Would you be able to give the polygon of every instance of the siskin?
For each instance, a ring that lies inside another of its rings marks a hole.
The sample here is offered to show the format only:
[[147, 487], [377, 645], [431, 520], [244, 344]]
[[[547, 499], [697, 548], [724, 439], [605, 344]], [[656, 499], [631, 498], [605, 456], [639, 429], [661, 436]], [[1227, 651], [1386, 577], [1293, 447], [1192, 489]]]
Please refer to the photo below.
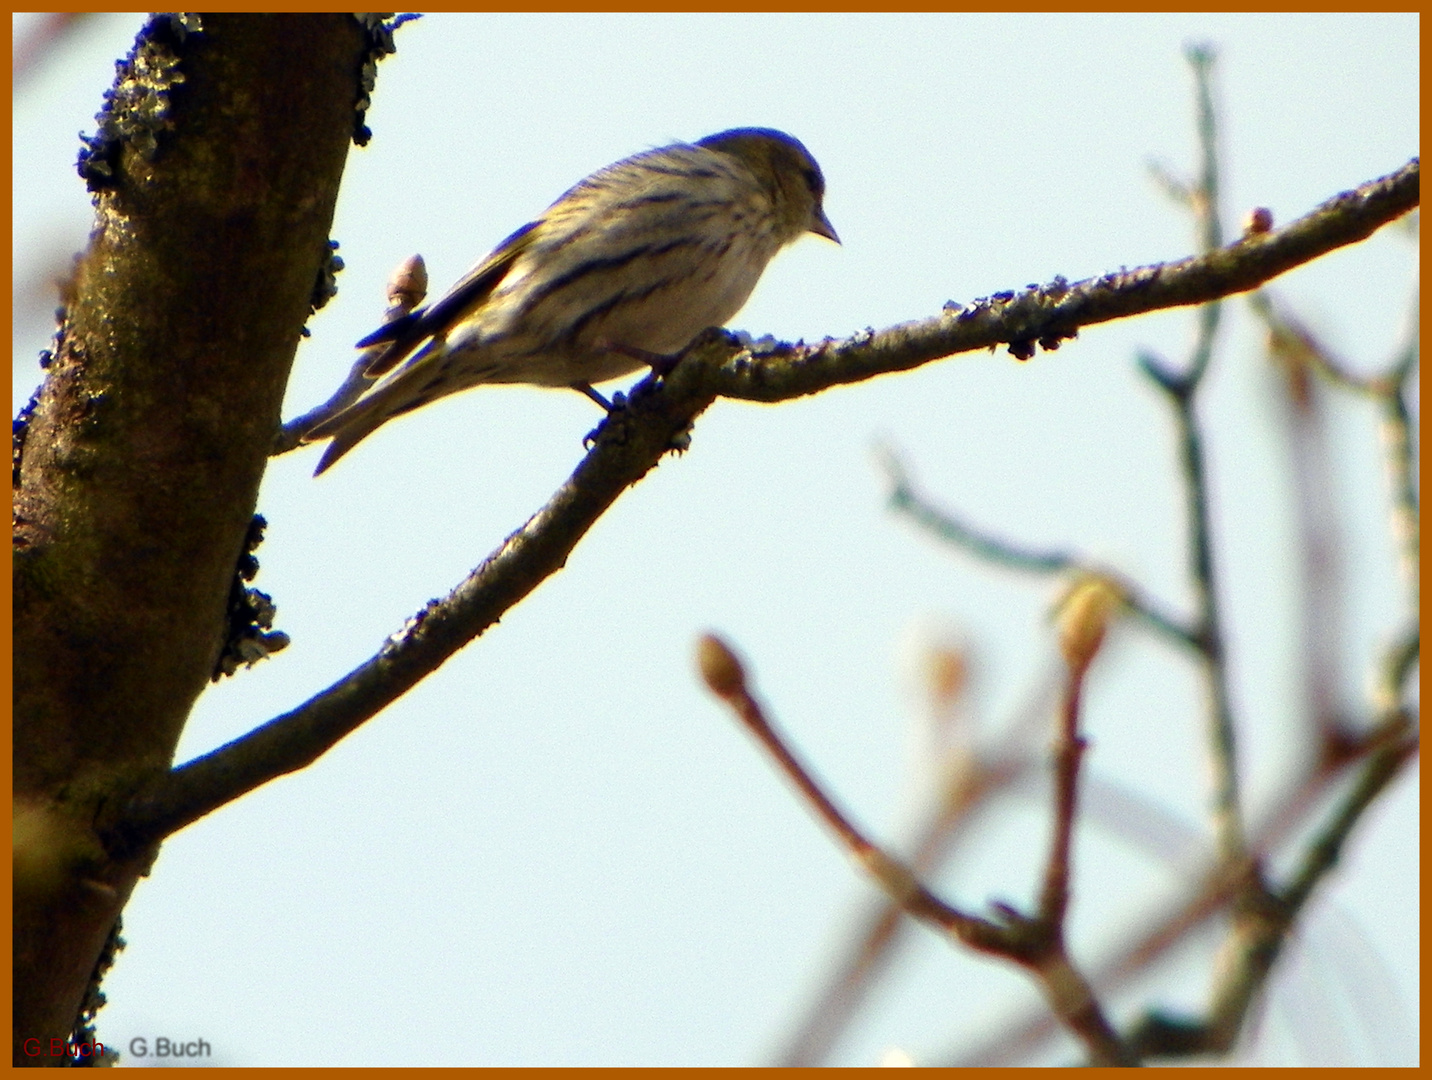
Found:
[[818, 165], [799, 141], [774, 129], [743, 128], [640, 153], [602, 169], [570, 189], [536, 220], [515, 232], [465, 275], [442, 299], [385, 325], [359, 343], [360, 348], [389, 343], [364, 372], [376, 381], [354, 404], [306, 433], [304, 442], [331, 439], [314, 474], [321, 473], [384, 422], [443, 396], [487, 382], [573, 387], [605, 405], [591, 385], [623, 376], [679, 353], [707, 327], [724, 325], [745, 303], [767, 264], [780, 248], [809, 232], [840, 242], [822, 207], [824, 180]]

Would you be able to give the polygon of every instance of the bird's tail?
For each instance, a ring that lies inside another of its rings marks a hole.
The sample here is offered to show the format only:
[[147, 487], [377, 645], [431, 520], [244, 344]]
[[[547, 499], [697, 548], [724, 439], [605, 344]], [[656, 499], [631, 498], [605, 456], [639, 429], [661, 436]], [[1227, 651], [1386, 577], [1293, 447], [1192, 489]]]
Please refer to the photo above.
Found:
[[326, 438], [330, 440], [314, 472], [315, 476], [322, 474], [350, 450], [390, 418], [392, 414], [383, 407], [387, 403], [380, 397], [360, 401], [306, 433], [304, 437], [305, 442], [321, 441]]
[[417, 390], [412, 368], [405, 369], [374, 387], [347, 408], [312, 428], [302, 437], [305, 443], [331, 439], [313, 475], [319, 475], [375, 430], [392, 418], [410, 410], [426, 400]]
[[408, 360], [404, 366], [391, 373], [345, 410], [317, 425], [304, 436], [305, 443], [331, 439], [315, 471], [315, 476], [322, 473], [363, 439], [387, 421], [439, 398], [484, 380], [472, 377], [479, 369], [463, 370], [464, 379], [451, 378], [452, 360], [440, 343], [430, 342], [428, 346]]

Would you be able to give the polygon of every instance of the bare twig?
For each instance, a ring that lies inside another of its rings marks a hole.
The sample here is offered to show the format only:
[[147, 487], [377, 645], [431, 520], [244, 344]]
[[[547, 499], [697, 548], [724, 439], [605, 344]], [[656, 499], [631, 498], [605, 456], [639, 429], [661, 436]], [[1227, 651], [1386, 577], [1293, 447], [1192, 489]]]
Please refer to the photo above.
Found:
[[1420, 740], [1409, 718], [1405, 719], [1400, 737], [1386, 741], [1374, 751], [1342, 802], [1335, 810], [1323, 830], [1308, 843], [1300, 863], [1281, 892], [1281, 898], [1293, 916], [1304, 906], [1318, 884], [1337, 864], [1343, 846], [1360, 816], [1419, 750]]
[[835, 832], [842, 845], [875, 883], [913, 915], [951, 933], [975, 948], [993, 952], [1001, 951], [1001, 930], [995, 923], [962, 912], [934, 896], [902, 862], [870, 841], [835, 803], [793, 753], [765, 715], [763, 708], [748, 689], [745, 670], [729, 647], [712, 635], [705, 635], [698, 644], [698, 666], [709, 689], [727, 705], [746, 728], [752, 732], [825, 823]]
[[1031, 550], [977, 529], [935, 505], [915, 487], [904, 464], [893, 450], [882, 448], [877, 456], [890, 484], [889, 505], [937, 536], [993, 564], [1027, 572], [1044, 574], [1067, 573], [1099, 576], [1118, 582], [1129, 612], [1151, 629], [1182, 648], [1198, 649], [1195, 633], [1143, 595], [1142, 590], [1109, 568], [1099, 566], [1083, 556], [1071, 552]]
[[[903, 908], [897, 901], [887, 898], [861, 915], [859, 926], [821, 991], [809, 1004], [773, 1063], [781, 1067], [814, 1067], [825, 1063], [837, 1039], [846, 1029], [870, 987], [886, 967], [906, 925]], [[933, 812], [921, 828], [911, 848], [910, 867], [923, 878], [934, 873], [982, 807], [1039, 763], [1028, 747], [1030, 728], [1047, 714], [1049, 704], [1042, 693], [1007, 729], [999, 744], [987, 751], [973, 750], [947, 772]]]
[[[1195, 343], [1185, 373], [1176, 373], [1147, 352], [1140, 359], [1143, 370], [1166, 393], [1175, 411], [1188, 516], [1190, 572], [1195, 595], [1195, 639], [1203, 658], [1202, 670], [1208, 699], [1210, 755], [1214, 780], [1212, 802], [1215, 830], [1222, 852], [1230, 859], [1240, 856], [1245, 846], [1239, 791], [1235, 727], [1228, 686], [1224, 636], [1219, 602], [1202, 435], [1195, 408], [1196, 394], [1208, 369], [1220, 319], [1220, 305], [1211, 302], [1200, 309]], [[1195, 74], [1202, 167], [1190, 203], [1201, 245], [1210, 252], [1221, 243], [1216, 146], [1216, 124], [1210, 84], [1213, 52], [1204, 46], [1185, 52]]]
[[[1311, 774], [1298, 784], [1270, 814], [1268, 824], [1256, 830], [1248, 855], [1234, 860], [1217, 858], [1198, 876], [1186, 899], [1171, 911], [1160, 913], [1126, 945], [1094, 967], [1092, 982], [1100, 994], [1113, 993], [1163, 957], [1247, 890], [1247, 880], [1254, 867], [1294, 830], [1329, 786], [1360, 761], [1366, 762], [1349, 794], [1330, 816], [1327, 839], [1311, 841], [1309, 851], [1335, 837], [1339, 847], [1355, 823], [1351, 818], [1372, 802], [1417, 751], [1416, 726], [1401, 713], [1374, 727], [1358, 751]], [[954, 1051], [940, 1059], [942, 1064], [965, 1067], [1009, 1064], [1044, 1044], [1059, 1028], [1051, 1017], [1039, 1012], [994, 1030], [979, 1046]], [[1130, 1033], [1129, 1040], [1140, 1055], [1214, 1052], [1203, 1035], [1188, 1039], [1180, 1051], [1175, 1046], [1174, 1029], [1185, 1032], [1203, 1025], [1163, 1016], [1153, 1024], [1161, 1034]], [[1318, 861], [1324, 874], [1333, 865], [1324, 858]], [[1296, 874], [1286, 896], [1300, 888]]]
[[1071, 661], [1065, 711], [1056, 753], [1056, 830], [1038, 913], [1028, 917], [1004, 902], [993, 905], [1000, 918], [997, 922], [966, 914], [939, 899], [920, 882], [914, 871], [869, 840], [845, 815], [791, 751], [749, 689], [744, 668], [727, 645], [710, 634], [698, 643], [698, 664], [706, 684], [752, 732], [867, 874], [910, 914], [940, 928], [976, 950], [1012, 960], [1034, 973], [1054, 1013], [1085, 1046], [1094, 1065], [1121, 1065], [1134, 1063], [1106, 1018], [1089, 985], [1068, 957], [1063, 940], [1063, 918], [1067, 903], [1069, 840], [1073, 826], [1078, 766], [1084, 744], [1077, 734], [1078, 688], [1093, 650], [1080, 664]]

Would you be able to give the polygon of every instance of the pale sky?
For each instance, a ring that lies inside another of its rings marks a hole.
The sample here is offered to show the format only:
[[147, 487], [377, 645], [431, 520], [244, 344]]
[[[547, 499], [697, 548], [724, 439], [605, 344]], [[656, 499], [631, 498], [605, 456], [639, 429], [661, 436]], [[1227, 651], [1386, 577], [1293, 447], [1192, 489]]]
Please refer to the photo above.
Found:
[[[134, 1037], [204, 1038], [224, 1065], [739, 1065], [765, 1062], [818, 984], [833, 947], [873, 890], [692, 673], [694, 638], [716, 628], [741, 649], [772, 712], [839, 800], [878, 838], [898, 843], [918, 810], [919, 650], [954, 636], [975, 650], [979, 736], [987, 741], [1047, 680], [1055, 658], [1047, 616], [1059, 583], [997, 571], [943, 547], [888, 511], [871, 447], [895, 444], [932, 497], [1005, 537], [1104, 559], [1180, 614], [1190, 607], [1170, 417], [1134, 363], [1139, 349], [1182, 363], [1194, 330], [1190, 310], [1097, 326], [1031, 362], [977, 353], [775, 407], [720, 401], [696, 422], [690, 453], [668, 458], [600, 521], [558, 574], [433, 676], [310, 768], [254, 793], [171, 838], [124, 914], [128, 947], [106, 981], [99, 1037], [123, 1051]], [[299, 350], [284, 414], [295, 415], [329, 395], [382, 311], [382, 281], [404, 256], [423, 253], [435, 294], [582, 176], [631, 152], [736, 126], [775, 126], [800, 138], [822, 165], [841, 247], [810, 237], [779, 256], [732, 327], [786, 339], [844, 336], [1060, 275], [1072, 280], [1191, 253], [1191, 223], [1147, 178], [1151, 158], [1187, 175], [1196, 161], [1188, 41], [1217, 47], [1227, 230], [1257, 204], [1285, 223], [1338, 192], [1397, 169], [1420, 150], [1417, 15], [905, 16], [433, 16], [399, 30], [397, 55], [380, 64], [368, 149], [352, 149], [332, 233], [348, 269]], [[178, 750], [188, 760], [295, 706], [363, 661], [430, 598], [443, 595], [540, 507], [577, 464], [598, 412], [572, 392], [480, 387], [386, 426], [319, 480], [313, 448], [273, 461], [257, 504], [270, 523], [256, 586], [273, 595], [290, 649], [205, 693]], [[1285, 442], [1253, 316], [1233, 301], [1202, 406], [1250, 815], [1265, 810], [1299, 760], [1298, 665]], [[1419, 1054], [1417, 766], [1365, 819], [1290, 950], [1244, 1060], [1271, 1064], [1415, 1064]], [[1087, 699], [1088, 769], [1208, 835], [1199, 687], [1186, 660], [1131, 626], [1100, 660]], [[90, 203], [72, 163], [141, 17], [104, 15], [22, 90], [15, 103], [15, 258], [17, 276], [84, 242]], [[918, 932], [834, 1060], [873, 1065], [892, 1046], [930, 1064], [1037, 999], [1027, 978]], [[1339, 398], [1329, 415], [1347, 574], [1344, 703], [1361, 707], [1373, 659], [1401, 619], [1373, 410]], [[1387, 231], [1274, 282], [1273, 288], [1360, 371], [1382, 366], [1401, 338], [1418, 256], [1405, 234]], [[1133, 848], [1119, 823], [1086, 822], [1079, 836], [1071, 930], [1075, 958], [1091, 962], [1178, 887], [1180, 869]], [[967, 908], [1032, 900], [1048, 833], [1044, 780], [1002, 803], [936, 885]], [[1199, 1006], [1212, 962], [1206, 935], [1178, 962], [1108, 1005], [1124, 1022], [1151, 1005]], [[17, 311], [15, 408], [34, 390], [48, 321]], [[1066, 1042], [1040, 1060], [1070, 1060]]]

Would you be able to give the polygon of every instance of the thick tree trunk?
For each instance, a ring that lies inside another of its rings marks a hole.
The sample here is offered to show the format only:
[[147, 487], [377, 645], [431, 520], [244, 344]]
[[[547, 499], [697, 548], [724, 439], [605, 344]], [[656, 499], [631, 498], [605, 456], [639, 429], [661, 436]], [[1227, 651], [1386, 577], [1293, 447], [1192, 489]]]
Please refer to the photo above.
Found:
[[327, 240], [348, 143], [355, 130], [367, 39], [355, 18], [338, 15], [205, 15], [197, 27], [160, 16], [147, 27], [116, 87], [86, 170], [97, 195], [96, 227], [76, 269], [46, 381], [18, 438], [14, 488], [14, 794], [15, 798], [14, 1063], [67, 1064], [51, 1051], [71, 1033], [106, 938], [154, 851], [118, 861], [106, 851], [93, 826], [105, 806], [169, 766], [185, 717], [210, 678], [226, 636], [226, 604], [275, 432], [289, 367], [329, 252]]

